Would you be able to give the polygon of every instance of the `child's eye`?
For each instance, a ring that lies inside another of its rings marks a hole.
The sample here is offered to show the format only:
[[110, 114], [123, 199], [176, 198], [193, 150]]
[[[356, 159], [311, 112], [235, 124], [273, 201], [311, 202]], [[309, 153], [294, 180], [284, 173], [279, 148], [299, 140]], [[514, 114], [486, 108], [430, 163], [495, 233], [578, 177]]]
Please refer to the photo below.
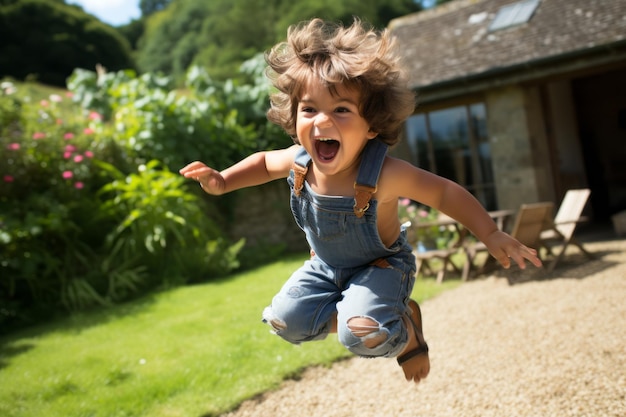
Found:
[[339, 113], [343, 113], [350, 112], [350, 110], [348, 108], [344, 107], [338, 107], [335, 111]]
[[311, 107], [303, 107], [299, 110], [302, 112], [308, 113], [316, 111], [315, 110], [315, 109]]

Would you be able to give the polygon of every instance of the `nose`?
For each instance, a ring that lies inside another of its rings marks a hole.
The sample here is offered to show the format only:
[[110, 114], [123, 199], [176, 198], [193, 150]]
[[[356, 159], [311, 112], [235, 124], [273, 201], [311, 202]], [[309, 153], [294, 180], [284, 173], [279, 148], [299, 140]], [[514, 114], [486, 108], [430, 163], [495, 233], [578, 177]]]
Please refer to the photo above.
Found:
[[328, 114], [324, 112], [320, 112], [316, 115], [315, 119], [314, 124], [317, 127], [321, 128], [330, 126], [332, 123], [332, 121]]

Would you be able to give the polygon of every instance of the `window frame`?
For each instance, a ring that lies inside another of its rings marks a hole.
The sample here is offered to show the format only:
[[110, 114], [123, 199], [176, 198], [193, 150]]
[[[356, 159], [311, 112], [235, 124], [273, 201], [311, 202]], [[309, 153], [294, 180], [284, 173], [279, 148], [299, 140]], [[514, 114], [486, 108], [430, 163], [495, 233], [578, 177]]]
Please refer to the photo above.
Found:
[[[488, 129], [485, 133], [485, 137], [481, 140], [474, 118], [473, 106], [480, 105], [484, 114], [484, 123], [488, 124], [488, 111], [486, 103], [482, 97], [474, 97], [466, 100], [457, 100], [441, 104], [426, 106], [420, 106], [411, 117], [422, 116], [424, 125], [426, 144], [426, 151], [428, 166], [420, 166], [440, 176], [435, 150], [435, 140], [433, 136], [431, 121], [432, 113], [449, 109], [463, 108], [466, 126], [467, 143], [463, 151], [469, 154], [470, 171], [472, 183], [460, 184], [474, 195], [488, 210], [497, 210], [497, 200], [495, 178], [493, 172], [493, 165], [491, 158], [492, 153]], [[419, 167], [419, 153], [413, 153], [418, 147], [417, 139], [413, 144], [407, 128], [411, 120], [407, 120], [405, 124], [405, 140], [408, 147], [411, 151], [409, 158], [403, 158]], [[480, 144], [486, 141], [489, 145], [489, 151], [487, 155], [481, 155]], [[457, 178], [450, 178], [457, 182]]]

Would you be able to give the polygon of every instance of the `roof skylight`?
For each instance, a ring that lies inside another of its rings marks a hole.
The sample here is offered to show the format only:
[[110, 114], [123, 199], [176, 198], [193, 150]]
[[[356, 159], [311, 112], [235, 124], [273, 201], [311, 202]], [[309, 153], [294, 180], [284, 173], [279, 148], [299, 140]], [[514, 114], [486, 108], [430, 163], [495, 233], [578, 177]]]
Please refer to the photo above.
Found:
[[489, 27], [489, 31], [494, 31], [525, 23], [529, 21], [536, 9], [539, 3], [539, 0], [523, 0], [500, 8], [496, 16]]

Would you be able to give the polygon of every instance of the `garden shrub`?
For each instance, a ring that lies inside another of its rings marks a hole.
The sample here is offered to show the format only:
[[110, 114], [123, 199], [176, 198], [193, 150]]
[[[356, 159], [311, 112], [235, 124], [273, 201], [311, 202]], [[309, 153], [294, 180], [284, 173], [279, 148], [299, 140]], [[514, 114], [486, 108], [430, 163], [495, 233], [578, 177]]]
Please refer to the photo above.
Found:
[[[233, 160], [253, 147], [253, 127], [240, 127], [235, 112], [211, 112], [210, 106], [194, 98], [168, 92], [150, 77], [136, 78], [131, 72], [122, 72], [111, 77], [109, 87], [100, 95], [98, 82], [80, 93], [54, 94], [42, 101], [19, 99], [12, 83], [4, 82], [0, 96], [0, 159], [5, 162], [0, 167], [0, 326], [4, 331], [16, 323], [26, 322], [34, 311], [76, 310], [116, 302], [158, 285], [172, 285], [192, 281], [202, 281], [226, 274], [238, 266], [237, 255], [244, 242], [229, 243], [218, 226], [220, 216], [196, 186], [190, 188], [184, 178], [175, 173], [186, 158], [206, 155]], [[75, 106], [72, 112], [60, 112], [71, 96], [86, 107]], [[227, 108], [218, 102], [214, 108]]]

